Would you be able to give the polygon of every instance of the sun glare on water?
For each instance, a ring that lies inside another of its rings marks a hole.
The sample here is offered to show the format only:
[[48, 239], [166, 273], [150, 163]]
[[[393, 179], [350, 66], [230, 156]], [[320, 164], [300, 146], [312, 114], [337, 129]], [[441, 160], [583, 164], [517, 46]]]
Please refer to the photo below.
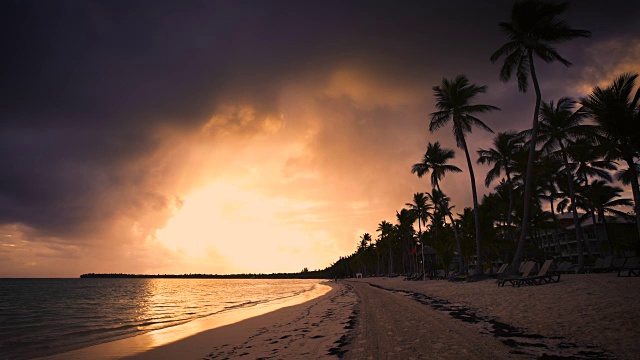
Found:
[[195, 261], [209, 260], [221, 264], [227, 264], [225, 269], [220, 270], [214, 266], [200, 271], [243, 272], [294, 272], [310, 266], [310, 261], [315, 255], [312, 250], [314, 243], [323, 240], [324, 234], [305, 231], [304, 224], [292, 222], [284, 214], [307, 211], [311, 205], [286, 199], [269, 198], [227, 183], [218, 182], [194, 193], [186, 199], [182, 208], [168, 223], [166, 227], [155, 232], [157, 239], [168, 248]]

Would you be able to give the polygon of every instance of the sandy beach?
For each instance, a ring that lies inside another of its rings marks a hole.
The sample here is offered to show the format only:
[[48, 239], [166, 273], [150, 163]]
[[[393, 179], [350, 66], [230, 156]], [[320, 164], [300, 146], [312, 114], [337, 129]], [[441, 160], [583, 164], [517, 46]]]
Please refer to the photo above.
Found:
[[485, 359], [490, 358], [511, 359], [560, 358], [583, 359], [637, 359], [640, 351], [640, 278], [619, 278], [614, 274], [587, 274], [583, 275], [564, 275], [559, 283], [540, 286], [512, 287], [498, 287], [493, 279], [471, 283], [456, 283], [432, 280], [413, 282], [395, 278], [374, 278], [342, 280], [331, 284], [332, 288], [327, 294], [299, 305], [292, 306], [233, 324], [209, 330], [128, 358], [133, 359], [310, 359], [419, 359], [433, 357], [440, 359]]
[[[462, 356], [455, 348], [473, 352], [464, 358], [485, 358], [492, 353], [492, 358], [507, 358], [504, 353], [509, 353], [508, 358], [540, 358], [544, 355], [577, 359], [637, 359], [640, 353], [640, 278], [620, 278], [613, 274], [563, 275], [559, 283], [540, 286], [508, 287], [500, 288], [491, 280], [469, 283], [454, 283], [443, 281], [410, 282], [397, 278], [372, 278], [359, 280], [355, 288], [375, 299], [383, 296], [409, 299], [423, 306], [415, 308], [418, 313], [432, 314], [436, 328], [443, 324], [446, 335], [429, 330], [433, 323], [428, 320], [423, 329], [417, 324], [410, 325], [415, 331], [409, 333], [402, 342], [396, 341], [396, 348], [412, 340], [410, 333], [415, 334], [413, 340], [419, 343], [414, 348], [422, 354], [439, 354], [438, 358], [455, 359]], [[380, 331], [369, 334], [359, 321], [354, 336], [354, 342], [348, 346], [347, 358], [371, 358], [370, 349], [360, 344], [367, 344], [372, 335], [385, 337]], [[475, 341], [481, 341], [479, 351], [473, 347]], [[422, 331], [428, 332], [427, 336], [417, 336]], [[368, 311], [377, 311], [368, 306]]]

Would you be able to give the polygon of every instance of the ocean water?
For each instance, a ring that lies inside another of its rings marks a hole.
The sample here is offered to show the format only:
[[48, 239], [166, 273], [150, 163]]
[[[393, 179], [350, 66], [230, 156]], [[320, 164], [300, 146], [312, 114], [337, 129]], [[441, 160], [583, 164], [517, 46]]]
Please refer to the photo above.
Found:
[[283, 299], [303, 296], [316, 289], [320, 280], [206, 279], [0, 279], [0, 359], [18, 360], [50, 355], [143, 334], [155, 330], [179, 325], [198, 319], [250, 308], [259, 305], [278, 302]]

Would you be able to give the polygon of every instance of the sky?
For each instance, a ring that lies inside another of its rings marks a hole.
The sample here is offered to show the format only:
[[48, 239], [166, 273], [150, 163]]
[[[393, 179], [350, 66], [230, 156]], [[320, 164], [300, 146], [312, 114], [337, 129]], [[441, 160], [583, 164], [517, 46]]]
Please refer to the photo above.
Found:
[[[449, 126], [429, 134], [429, 114], [435, 110], [432, 87], [461, 73], [489, 90], [476, 101], [502, 108], [481, 118], [494, 132], [529, 128], [535, 99], [533, 92], [520, 94], [515, 83], [500, 83], [498, 76], [500, 65], [489, 62], [490, 55], [507, 40], [496, 24], [509, 20], [512, 1], [467, 1], [440, 2], [314, 1], [3, 1], [0, 5], [0, 168], [0, 277], [76, 277], [83, 273], [269, 273], [321, 269], [355, 251], [360, 235], [367, 232], [374, 236], [381, 220], [395, 222], [395, 212], [411, 201], [414, 192], [430, 191], [429, 180], [410, 174], [411, 165], [420, 161], [428, 142], [440, 141], [445, 147], [456, 148]], [[594, 85], [605, 85], [621, 72], [640, 70], [640, 6], [637, 2], [615, 1], [574, 1], [564, 17], [573, 28], [592, 30], [593, 36], [556, 47], [574, 66], [536, 62], [544, 100], [586, 95]], [[465, 172], [447, 176], [441, 184], [458, 211], [472, 204], [469, 178], [463, 152], [457, 148], [454, 163]], [[467, 139], [475, 163], [477, 148], [489, 148], [493, 134], [476, 129]], [[492, 190], [484, 187], [485, 166], [474, 165], [480, 196]]]

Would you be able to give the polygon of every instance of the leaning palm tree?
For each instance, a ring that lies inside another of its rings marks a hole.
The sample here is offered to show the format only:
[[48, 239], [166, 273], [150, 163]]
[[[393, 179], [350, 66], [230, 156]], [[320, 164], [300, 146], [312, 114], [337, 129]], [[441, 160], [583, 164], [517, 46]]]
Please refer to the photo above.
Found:
[[[578, 261], [578, 267], [580, 272], [584, 271], [584, 259], [583, 248], [584, 236], [577, 211], [576, 202], [576, 194], [575, 187], [576, 181], [572, 167], [569, 162], [569, 157], [567, 147], [571, 145], [574, 140], [578, 139], [583, 135], [588, 134], [592, 126], [583, 124], [585, 117], [585, 113], [581, 111], [573, 111], [577, 102], [567, 96], [558, 100], [557, 105], [552, 101], [548, 103], [543, 102], [541, 109], [541, 115], [538, 142], [542, 144], [542, 150], [547, 153], [555, 153], [563, 160], [563, 169], [565, 174], [571, 202], [570, 208], [573, 216], [575, 234], [577, 243]], [[522, 133], [530, 134], [530, 130]]]
[[494, 63], [502, 57], [506, 57], [500, 72], [500, 79], [504, 82], [508, 82], [514, 74], [517, 80], [519, 91], [526, 92], [528, 88], [528, 80], [530, 75], [533, 83], [536, 96], [532, 126], [532, 139], [529, 151], [529, 158], [524, 181], [524, 204], [522, 220], [522, 229], [515, 256], [511, 264], [519, 264], [523, 258], [531, 207], [534, 157], [538, 131], [538, 117], [542, 97], [536, 73], [534, 62], [534, 55], [547, 63], [558, 61], [567, 66], [572, 64], [557, 53], [553, 45], [580, 37], [590, 37], [591, 33], [585, 30], [572, 29], [563, 21], [558, 18], [567, 8], [567, 3], [550, 3], [533, 0], [516, 2], [512, 9], [511, 22], [503, 22], [499, 23], [500, 29], [508, 35], [509, 41], [498, 49], [489, 59]]
[[451, 121], [453, 125], [453, 131], [457, 146], [465, 152], [468, 167], [470, 176], [475, 215], [477, 262], [473, 275], [479, 275], [483, 273], [482, 266], [482, 245], [480, 231], [478, 203], [474, 172], [466, 141], [466, 134], [471, 132], [473, 126], [477, 126], [489, 132], [493, 132], [489, 127], [475, 116], [500, 109], [494, 106], [483, 104], [471, 104], [478, 95], [486, 92], [487, 87], [470, 83], [465, 75], [460, 75], [452, 80], [443, 78], [441, 85], [433, 87], [437, 111], [431, 114], [429, 130], [433, 132], [444, 126]]
[[594, 120], [597, 126], [597, 130], [602, 137], [601, 141], [608, 149], [608, 158], [612, 160], [619, 159], [624, 160], [628, 166], [628, 179], [631, 184], [634, 202], [634, 207], [637, 226], [640, 234], [640, 187], [638, 181], [639, 174], [636, 170], [636, 159], [640, 158], [640, 89], [636, 90], [634, 95], [635, 84], [638, 74], [625, 73], [616, 78], [612, 84], [605, 88], [595, 87], [590, 95], [580, 100], [585, 112]]
[[[515, 132], [510, 131], [498, 133], [494, 138], [493, 143], [494, 147], [487, 150], [481, 149], [478, 150], [479, 159], [476, 161], [480, 164], [494, 165], [487, 174], [485, 180], [485, 186], [489, 186], [491, 182], [500, 177], [503, 170], [507, 179], [506, 184], [508, 188], [508, 195], [509, 199], [506, 220], [507, 229], [511, 229], [511, 218], [513, 211], [513, 202], [514, 202], [512, 174], [514, 170], [515, 163], [518, 153], [522, 148], [522, 137]], [[509, 230], [510, 240], [513, 240], [513, 233]]]
[[422, 236], [422, 225], [426, 225], [426, 221], [429, 215], [429, 210], [433, 209], [433, 206], [427, 202], [427, 198], [424, 193], [419, 192], [414, 194], [412, 203], [406, 203], [405, 205], [409, 207], [409, 210], [413, 212], [416, 219], [417, 219], [419, 227], [418, 238], [420, 239], [422, 256], [422, 266], [423, 280], [425, 275], [425, 271], [424, 266], [425, 266], [424, 251], [424, 242]]

